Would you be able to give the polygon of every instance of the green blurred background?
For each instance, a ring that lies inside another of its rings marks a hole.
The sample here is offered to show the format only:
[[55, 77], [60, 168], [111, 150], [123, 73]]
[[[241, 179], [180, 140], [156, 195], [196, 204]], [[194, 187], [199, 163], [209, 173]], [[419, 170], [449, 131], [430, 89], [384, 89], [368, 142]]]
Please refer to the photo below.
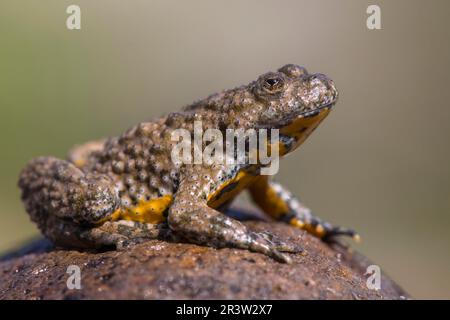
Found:
[[[450, 298], [450, 104], [450, 50], [448, 18], [450, 1], [333, 1], [99, 1], [33, 1], [1, 0], [0, 7], [0, 142], [1, 147], [0, 186], [0, 252], [15, 247], [38, 233], [22, 207], [16, 182], [20, 170], [30, 158], [40, 155], [63, 156], [72, 145], [105, 136], [116, 135], [136, 123], [178, 108], [216, 91], [247, 83], [263, 72], [273, 70], [286, 63], [302, 64], [313, 72], [322, 72], [334, 79], [340, 91], [340, 101], [330, 116], [299, 151], [283, 161], [278, 179], [300, 195], [317, 214], [335, 223], [356, 228], [363, 236], [362, 245], [354, 246], [375, 261], [416, 298]], [[381, 5], [383, 30], [370, 31], [366, 27], [366, 7], [373, 3]], [[78, 3], [82, 12], [82, 29], [77, 31], [66, 30], [66, 7]]]

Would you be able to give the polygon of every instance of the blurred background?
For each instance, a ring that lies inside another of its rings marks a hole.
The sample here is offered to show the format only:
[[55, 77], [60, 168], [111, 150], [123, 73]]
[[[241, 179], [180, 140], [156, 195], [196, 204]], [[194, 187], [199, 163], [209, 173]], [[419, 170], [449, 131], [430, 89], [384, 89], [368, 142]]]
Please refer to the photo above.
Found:
[[[67, 150], [75, 144], [106, 136], [117, 135], [132, 125], [182, 106], [217, 91], [250, 82], [260, 74], [288, 63], [303, 64], [309, 71], [325, 73], [335, 81], [340, 91], [340, 101], [328, 118], [298, 151], [282, 161], [278, 179], [294, 191], [320, 216], [336, 224], [353, 227], [361, 233], [364, 242], [354, 247], [368, 256], [416, 298], [450, 298], [450, 59], [448, 15], [450, 2], [401, 0], [395, 1], [285, 1], [197, 1], [168, 1], [56, 0], [32, 1], [2, 0], [0, 4], [0, 216], [0, 253], [20, 245], [38, 233], [22, 207], [16, 182], [20, 170], [30, 158], [42, 155], [65, 156]], [[69, 31], [66, 27], [66, 9], [71, 3], [81, 6], [81, 30]], [[382, 30], [368, 30], [366, 8], [370, 3], [381, 6]]]

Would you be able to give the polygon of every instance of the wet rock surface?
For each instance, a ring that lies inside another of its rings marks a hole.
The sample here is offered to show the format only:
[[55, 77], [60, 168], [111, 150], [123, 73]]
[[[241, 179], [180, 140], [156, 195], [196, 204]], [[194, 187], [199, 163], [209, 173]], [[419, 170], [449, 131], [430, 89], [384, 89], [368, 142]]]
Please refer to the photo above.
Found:
[[[259, 221], [246, 221], [245, 225], [256, 231], [270, 231], [287, 241], [293, 241], [302, 246], [304, 250], [303, 254], [292, 255], [293, 264], [281, 264], [263, 255], [237, 249], [217, 249], [182, 243], [171, 243], [155, 240], [130, 247], [123, 251], [89, 252], [53, 249], [47, 241], [38, 242], [3, 258], [0, 264], [0, 299], [399, 299], [408, 298], [408, 295], [389, 278], [382, 276], [380, 291], [368, 289], [366, 285], [366, 267], [372, 263], [360, 254], [350, 252], [339, 246], [331, 247], [302, 231], [282, 224]], [[81, 290], [67, 288], [68, 277], [67, 268], [72, 265], [79, 266], [81, 271]]]

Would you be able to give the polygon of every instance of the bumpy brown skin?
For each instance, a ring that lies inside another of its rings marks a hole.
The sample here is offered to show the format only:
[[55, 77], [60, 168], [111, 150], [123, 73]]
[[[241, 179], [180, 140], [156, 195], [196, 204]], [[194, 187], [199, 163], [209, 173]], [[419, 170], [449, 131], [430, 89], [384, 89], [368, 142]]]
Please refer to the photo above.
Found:
[[[353, 231], [333, 227], [315, 217], [287, 191], [265, 177], [259, 175], [260, 165], [188, 164], [177, 166], [171, 161], [171, 150], [177, 142], [171, 139], [172, 130], [183, 128], [193, 133], [194, 121], [202, 121], [203, 129], [248, 129], [275, 128], [280, 129], [282, 154], [290, 152], [303, 142], [326, 115], [337, 99], [337, 92], [332, 81], [322, 74], [308, 74], [304, 68], [294, 65], [287, 65], [274, 72], [269, 72], [247, 85], [215, 94], [184, 108], [182, 112], [172, 113], [150, 122], [140, 123], [118, 137], [92, 142], [72, 150], [67, 161], [49, 157], [34, 158], [21, 173], [19, 183], [25, 208], [47, 238], [62, 246], [89, 247], [115, 246], [120, 249], [129, 243], [154, 238], [167, 238], [217, 247], [231, 246], [263, 253], [280, 261], [289, 262], [289, 256], [283, 252], [299, 252], [298, 248], [278, 240], [269, 234], [249, 232], [244, 225], [220, 212], [242, 189], [249, 189], [256, 202], [269, 214], [275, 218], [305, 229], [323, 238], [329, 238], [336, 235], [354, 235]], [[152, 217], [152, 213], [161, 214], [161, 219]]]

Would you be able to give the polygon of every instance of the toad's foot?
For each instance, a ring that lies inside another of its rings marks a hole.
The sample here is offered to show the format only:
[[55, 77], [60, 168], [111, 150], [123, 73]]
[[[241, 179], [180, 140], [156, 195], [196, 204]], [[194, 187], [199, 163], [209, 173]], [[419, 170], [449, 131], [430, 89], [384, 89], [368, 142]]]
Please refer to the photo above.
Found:
[[217, 211], [206, 206], [202, 207], [192, 208], [192, 211], [179, 211], [175, 205], [170, 211], [169, 218], [169, 225], [174, 232], [190, 242], [202, 245], [206, 245], [220, 248], [227, 247], [234, 247], [248, 250], [264, 254], [278, 261], [287, 263], [291, 262], [290, 257], [281, 252], [287, 252], [294, 253], [301, 252], [301, 249], [277, 239], [276, 241], [268, 239], [267, 234], [263, 234], [249, 231], [241, 222], [232, 219]]

